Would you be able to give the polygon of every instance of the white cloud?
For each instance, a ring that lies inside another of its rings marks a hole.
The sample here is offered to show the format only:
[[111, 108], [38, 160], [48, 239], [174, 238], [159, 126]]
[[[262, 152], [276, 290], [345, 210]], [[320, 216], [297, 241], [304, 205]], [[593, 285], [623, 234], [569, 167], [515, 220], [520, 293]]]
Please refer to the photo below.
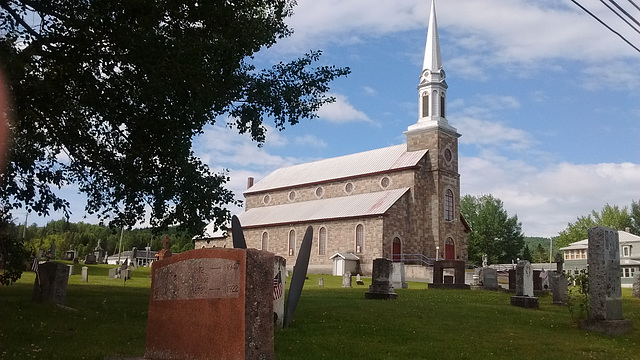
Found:
[[354, 108], [349, 102], [346, 96], [339, 94], [328, 94], [336, 98], [335, 102], [323, 105], [318, 111], [318, 115], [320, 119], [335, 123], [360, 122], [373, 122], [365, 113]]
[[377, 91], [374, 89], [368, 86], [364, 86], [363, 89], [366, 94], [370, 96], [373, 96], [377, 94]]
[[327, 143], [323, 140], [313, 135], [305, 135], [303, 136], [299, 136], [294, 138], [294, 143], [299, 146], [303, 146], [322, 149], [327, 147]]
[[455, 117], [455, 123], [459, 131], [465, 134], [460, 140], [461, 143], [477, 145], [492, 146], [502, 146], [506, 144], [513, 149], [520, 150], [529, 148], [532, 142], [529, 134], [522, 130], [509, 127], [502, 123], [477, 119], [470, 117]]

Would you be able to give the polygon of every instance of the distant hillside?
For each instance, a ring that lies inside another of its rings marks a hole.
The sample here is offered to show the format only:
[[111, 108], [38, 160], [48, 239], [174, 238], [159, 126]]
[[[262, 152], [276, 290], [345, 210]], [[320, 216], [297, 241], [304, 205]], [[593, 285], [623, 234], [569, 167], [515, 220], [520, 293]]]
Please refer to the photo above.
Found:
[[524, 240], [525, 245], [528, 245], [529, 249], [532, 251], [536, 249], [538, 245], [541, 245], [548, 253], [549, 249], [550, 240], [549, 238], [539, 237], [525, 237]]

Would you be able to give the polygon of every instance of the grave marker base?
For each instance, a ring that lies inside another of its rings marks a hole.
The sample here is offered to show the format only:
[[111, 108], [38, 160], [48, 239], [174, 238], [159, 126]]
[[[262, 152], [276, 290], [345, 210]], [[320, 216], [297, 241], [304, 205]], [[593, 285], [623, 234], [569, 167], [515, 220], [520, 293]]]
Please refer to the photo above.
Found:
[[537, 297], [521, 296], [511, 296], [510, 301], [511, 305], [526, 308], [535, 308], [535, 309], [539, 308], [539, 298]]
[[614, 320], [594, 320], [588, 319], [580, 322], [579, 327], [583, 330], [600, 333], [606, 335], [611, 336], [622, 335], [627, 333], [633, 330], [633, 325], [632, 321], [628, 319]]

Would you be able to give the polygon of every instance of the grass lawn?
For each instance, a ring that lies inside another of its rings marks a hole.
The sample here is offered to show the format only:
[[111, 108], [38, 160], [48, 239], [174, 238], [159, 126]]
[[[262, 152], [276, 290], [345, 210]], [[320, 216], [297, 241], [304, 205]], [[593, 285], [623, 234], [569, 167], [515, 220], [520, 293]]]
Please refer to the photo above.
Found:
[[[633, 320], [636, 330], [624, 336], [610, 337], [584, 332], [573, 326], [566, 308], [552, 305], [550, 296], [541, 297], [538, 311], [509, 306], [509, 293], [499, 292], [452, 290], [427, 290], [424, 283], [409, 283], [409, 289], [397, 289], [398, 299], [393, 301], [365, 300], [364, 295], [371, 280], [365, 279], [365, 285], [347, 289], [341, 288], [341, 278], [323, 274], [324, 288], [318, 288], [318, 275], [311, 275], [305, 286], [292, 326], [284, 330], [275, 330], [275, 359], [551, 359], [640, 359], [640, 299], [632, 298], [629, 289], [623, 289], [623, 305], [625, 317]], [[26, 271], [18, 283], [9, 287], [0, 287], [0, 358], [5, 360], [20, 359], [99, 359], [117, 355], [140, 356], [144, 353], [145, 332], [150, 281], [148, 268], [137, 268], [128, 282], [107, 279], [109, 265], [89, 265], [89, 283], [82, 283], [80, 275], [70, 276], [66, 305], [78, 311], [31, 303], [31, 293], [35, 277], [34, 273]]]

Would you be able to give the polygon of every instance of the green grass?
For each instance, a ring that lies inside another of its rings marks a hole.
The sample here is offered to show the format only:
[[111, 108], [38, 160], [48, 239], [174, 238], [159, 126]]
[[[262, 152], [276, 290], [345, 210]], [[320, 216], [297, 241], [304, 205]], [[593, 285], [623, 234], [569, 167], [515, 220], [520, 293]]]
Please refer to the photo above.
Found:
[[[428, 290], [425, 283], [410, 283], [410, 289], [397, 289], [398, 299], [393, 301], [365, 300], [364, 295], [371, 280], [365, 279], [365, 285], [347, 289], [341, 288], [341, 278], [323, 274], [324, 288], [318, 288], [317, 275], [311, 275], [305, 286], [292, 327], [275, 332], [276, 359], [509, 359], [638, 359], [640, 355], [640, 299], [631, 298], [629, 289], [623, 289], [623, 305], [625, 317], [633, 320], [636, 330], [624, 336], [608, 337], [579, 330], [572, 324], [566, 308], [552, 305], [550, 296], [540, 298], [540, 309], [532, 310], [509, 306], [510, 293], [478, 291]], [[107, 280], [108, 266], [90, 266], [89, 283], [81, 283], [79, 274], [70, 278], [66, 305], [79, 311], [65, 310], [54, 306], [34, 304], [30, 300], [34, 273], [25, 273], [19, 283], [9, 287], [0, 287], [1, 332], [0, 347], [3, 359], [102, 359], [107, 356], [122, 355], [140, 356], [144, 353], [145, 332], [150, 281], [147, 268], [138, 268], [124, 288], [122, 280]]]

